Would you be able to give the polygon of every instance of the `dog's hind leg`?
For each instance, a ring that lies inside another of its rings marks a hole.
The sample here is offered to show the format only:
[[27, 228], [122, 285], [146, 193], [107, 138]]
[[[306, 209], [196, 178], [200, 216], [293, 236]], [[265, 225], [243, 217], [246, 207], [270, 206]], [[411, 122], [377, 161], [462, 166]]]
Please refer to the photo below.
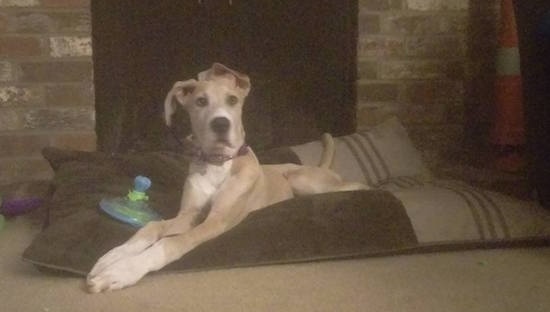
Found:
[[290, 170], [284, 173], [295, 195], [304, 195], [341, 191], [364, 190], [370, 189], [367, 185], [355, 182], [345, 182], [338, 174], [331, 170], [318, 167], [302, 166], [295, 170]]

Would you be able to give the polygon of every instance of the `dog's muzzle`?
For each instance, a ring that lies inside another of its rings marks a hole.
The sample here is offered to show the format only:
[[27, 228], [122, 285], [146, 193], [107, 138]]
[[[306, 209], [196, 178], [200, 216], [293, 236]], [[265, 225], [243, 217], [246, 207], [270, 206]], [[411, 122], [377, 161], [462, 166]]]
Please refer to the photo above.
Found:
[[229, 130], [230, 126], [230, 121], [228, 118], [224, 117], [215, 117], [210, 123], [210, 127], [215, 134], [219, 136], [223, 136], [226, 135]]

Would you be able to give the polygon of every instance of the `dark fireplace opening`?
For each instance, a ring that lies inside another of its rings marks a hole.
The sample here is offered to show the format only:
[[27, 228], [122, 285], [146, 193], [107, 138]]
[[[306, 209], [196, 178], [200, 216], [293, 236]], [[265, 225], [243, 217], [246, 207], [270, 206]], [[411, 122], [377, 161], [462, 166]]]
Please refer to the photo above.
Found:
[[[352, 133], [356, 127], [356, 91], [357, 0], [324, 1], [214, 0], [189, 1], [171, 0], [158, 1], [140, 0], [92, 1], [92, 19], [94, 59], [94, 79], [96, 98], [96, 127], [99, 149], [108, 152], [120, 152], [139, 149], [164, 149], [177, 147], [177, 142], [165, 126], [162, 118], [164, 97], [175, 81], [194, 78], [197, 73], [208, 68], [215, 61], [248, 74], [252, 81], [252, 90], [246, 103], [243, 117], [249, 143], [257, 149], [299, 143], [318, 138], [319, 133], [328, 131], [336, 135]], [[184, 113], [178, 111], [173, 133], [182, 138], [190, 130]]]

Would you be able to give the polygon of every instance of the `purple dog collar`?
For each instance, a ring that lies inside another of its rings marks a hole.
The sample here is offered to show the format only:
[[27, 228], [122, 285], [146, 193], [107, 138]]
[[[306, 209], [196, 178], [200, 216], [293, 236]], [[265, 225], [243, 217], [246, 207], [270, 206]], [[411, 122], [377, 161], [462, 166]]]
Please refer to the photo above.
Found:
[[197, 159], [202, 162], [217, 164], [222, 164], [237, 157], [242, 156], [248, 154], [249, 149], [247, 144], [243, 144], [239, 149], [236, 155], [232, 156], [227, 155], [223, 154], [206, 154], [201, 151], [197, 151], [195, 154], [196, 159]]

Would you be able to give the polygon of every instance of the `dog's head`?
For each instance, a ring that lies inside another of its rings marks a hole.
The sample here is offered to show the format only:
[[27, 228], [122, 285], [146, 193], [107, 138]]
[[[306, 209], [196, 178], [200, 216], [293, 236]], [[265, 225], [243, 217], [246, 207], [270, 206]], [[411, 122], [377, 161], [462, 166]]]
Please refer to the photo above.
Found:
[[167, 125], [171, 126], [171, 118], [175, 111], [174, 101], [183, 106], [190, 116], [193, 138], [203, 151], [208, 154], [234, 155], [244, 143], [245, 134], [241, 118], [244, 101], [251, 88], [250, 80], [248, 76], [228, 68], [222, 64], [214, 63], [211, 68], [198, 74], [198, 80], [193, 79], [176, 82], [168, 94], [165, 101], [165, 121]]

